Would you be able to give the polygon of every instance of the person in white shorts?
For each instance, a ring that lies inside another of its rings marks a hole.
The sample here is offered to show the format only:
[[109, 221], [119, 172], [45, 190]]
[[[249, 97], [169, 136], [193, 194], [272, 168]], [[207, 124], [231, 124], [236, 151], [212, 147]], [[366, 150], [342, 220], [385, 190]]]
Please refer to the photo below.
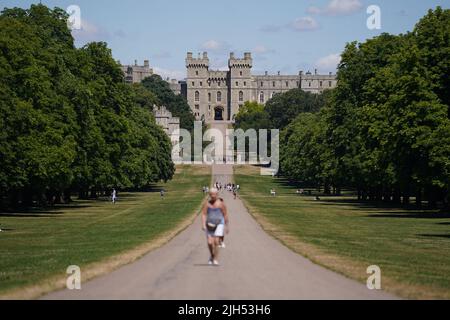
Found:
[[206, 231], [208, 248], [210, 252], [210, 258], [207, 264], [215, 265], [219, 265], [218, 258], [218, 250], [220, 242], [220, 237], [223, 237], [225, 233], [229, 234], [229, 221], [226, 207], [224, 201], [218, 198], [218, 188], [211, 188], [209, 195], [210, 199], [205, 204], [202, 210], [202, 229]]

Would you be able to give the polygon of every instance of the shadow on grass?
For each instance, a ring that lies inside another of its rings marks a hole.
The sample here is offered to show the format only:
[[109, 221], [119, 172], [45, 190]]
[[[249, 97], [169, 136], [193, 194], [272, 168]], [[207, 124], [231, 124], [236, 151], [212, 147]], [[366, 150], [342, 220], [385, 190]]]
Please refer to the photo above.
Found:
[[450, 234], [420, 234], [417, 236], [424, 237], [437, 238], [441, 238], [450, 239]]
[[40, 211], [42, 212], [22, 213], [18, 212], [10, 213], [0, 213], [0, 218], [12, 217], [13, 218], [44, 218], [55, 217], [59, 215], [63, 215], [64, 213], [65, 212], [49, 211]]
[[[134, 194], [151, 193], [155, 193], [160, 192], [161, 189], [164, 189], [164, 186], [160, 185], [153, 185], [143, 188], [136, 189], [132, 188], [126, 189], [123, 190], [122, 193], [126, 193], [130, 192], [131, 193], [136, 193], [129, 195], [134, 197], [138, 196]], [[120, 195], [120, 194], [121, 193], [117, 194]]]
[[336, 198], [334, 199], [321, 199], [320, 202], [325, 205], [351, 205], [359, 208], [372, 209], [378, 209], [382, 210], [387, 209], [395, 209], [409, 211], [418, 213], [426, 215], [429, 214], [434, 214], [444, 216], [449, 215], [450, 213], [445, 211], [440, 211], [440, 214], [438, 209], [423, 207], [419, 208], [413, 204], [405, 206], [400, 204], [372, 201], [374, 202], [366, 201], [362, 201], [355, 199], [344, 199]]
[[378, 214], [374, 214], [368, 215], [365, 217], [384, 218], [404, 218], [425, 219], [443, 219], [450, 218], [450, 213], [444, 213], [428, 212], [430, 213], [425, 212], [409, 213], [411, 212], [406, 213], [402, 213], [400, 212], [396, 213], [386, 212], [381, 212]]

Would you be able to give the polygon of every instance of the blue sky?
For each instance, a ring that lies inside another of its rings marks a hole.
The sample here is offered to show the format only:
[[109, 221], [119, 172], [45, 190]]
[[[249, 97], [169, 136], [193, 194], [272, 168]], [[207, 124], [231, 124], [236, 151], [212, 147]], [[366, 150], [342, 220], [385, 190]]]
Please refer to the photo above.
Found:
[[[106, 41], [113, 52], [115, 58], [125, 64], [133, 63], [136, 58], [142, 65], [143, 59], [149, 59], [152, 67], [161, 75], [180, 79], [185, 77], [184, 61], [187, 51], [198, 52], [208, 51], [211, 62], [211, 68], [222, 69], [226, 67], [229, 52], [233, 51], [237, 55], [242, 55], [246, 51], [252, 52], [254, 61], [254, 73], [262, 73], [266, 70], [273, 74], [280, 70], [282, 74], [297, 74], [299, 70], [312, 71], [316, 68], [323, 73], [335, 70], [339, 56], [348, 41], [363, 41], [384, 32], [396, 34], [412, 30], [415, 24], [428, 10], [439, 5], [445, 8], [450, 8], [450, 0], [278, 0], [229, 0], [225, 1], [209, 0], [121, 0], [77, 0], [61, 1], [41, 0], [48, 6], [66, 8], [70, 5], [79, 5], [81, 12], [82, 30], [73, 32], [78, 47], [90, 41]], [[365, 24], [369, 16], [366, 11], [369, 5], [378, 5], [381, 10], [381, 30], [369, 30]], [[30, 4], [40, 2], [23, 0], [18, 1], [2, 0], [0, 7], [29, 7]]]

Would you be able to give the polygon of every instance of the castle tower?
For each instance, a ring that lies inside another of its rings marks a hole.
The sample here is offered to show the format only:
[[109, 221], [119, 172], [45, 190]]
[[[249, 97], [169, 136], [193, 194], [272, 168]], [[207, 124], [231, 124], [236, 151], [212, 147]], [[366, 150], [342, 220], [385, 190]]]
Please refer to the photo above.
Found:
[[192, 52], [187, 52], [186, 62], [187, 76], [186, 80], [187, 90], [187, 100], [197, 120], [206, 120], [206, 116], [208, 113], [207, 107], [208, 103], [208, 89], [209, 67], [209, 59], [207, 53], [205, 52], [201, 55], [199, 54], [197, 58], [194, 58]]
[[239, 110], [243, 105], [245, 101], [250, 101], [254, 100], [252, 88], [253, 84], [251, 71], [253, 62], [251, 54], [252, 53], [246, 52], [243, 58], [236, 58], [234, 53], [230, 53], [228, 64], [230, 72], [229, 95], [229, 99], [228, 114], [230, 118], [226, 120], [234, 120], [235, 115], [239, 112]]

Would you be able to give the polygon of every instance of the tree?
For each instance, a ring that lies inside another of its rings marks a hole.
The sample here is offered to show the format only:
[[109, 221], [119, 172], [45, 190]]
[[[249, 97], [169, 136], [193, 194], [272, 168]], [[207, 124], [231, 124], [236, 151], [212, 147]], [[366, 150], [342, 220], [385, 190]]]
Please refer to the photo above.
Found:
[[321, 113], [302, 113], [282, 131], [280, 139], [281, 145], [280, 156], [280, 161], [282, 174], [292, 180], [298, 181], [306, 185], [317, 187], [324, 186], [326, 192], [329, 192], [330, 182], [326, 173], [328, 158], [324, 141], [326, 139], [325, 132], [325, 119]]
[[242, 129], [245, 131], [249, 129], [253, 129], [257, 130], [262, 129], [270, 129], [270, 124], [269, 115], [265, 110], [264, 105], [261, 105], [256, 102], [247, 101], [240, 109], [238, 113], [235, 118], [235, 129]]
[[325, 105], [325, 101], [328, 94], [326, 91], [324, 94], [313, 94], [309, 92], [306, 92], [301, 89], [293, 89], [284, 93], [274, 95], [266, 104], [265, 109], [272, 123], [272, 128], [282, 129], [288, 125], [299, 114], [303, 112], [317, 112]]
[[75, 49], [70, 31], [67, 27], [67, 14], [61, 9], [50, 10], [43, 5], [33, 5], [27, 10], [17, 8], [4, 10], [0, 16], [0, 122], [2, 126], [0, 137], [0, 188], [2, 205], [31, 205], [36, 201], [41, 204], [59, 202], [63, 195], [68, 201], [72, 190], [78, 190], [81, 197], [94, 196], [112, 187], [139, 188], [161, 180], [170, 180], [175, 170], [171, 158], [171, 144], [167, 135], [155, 122], [152, 112], [152, 107], [156, 97], [142, 87], [130, 86], [123, 81], [123, 74], [106, 43], [91, 43], [80, 49]]

